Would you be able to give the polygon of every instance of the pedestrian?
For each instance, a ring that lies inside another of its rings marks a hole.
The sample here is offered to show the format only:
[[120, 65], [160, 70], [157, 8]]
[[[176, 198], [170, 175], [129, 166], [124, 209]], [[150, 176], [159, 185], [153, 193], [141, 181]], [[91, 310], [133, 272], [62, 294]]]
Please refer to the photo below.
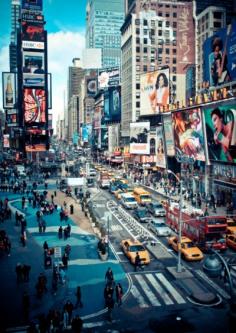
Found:
[[77, 286], [76, 293], [76, 303], [75, 307], [78, 307], [78, 305], [81, 309], [83, 306], [83, 304], [81, 300], [82, 298], [81, 291], [81, 287], [79, 286]]
[[30, 299], [29, 295], [26, 291], [23, 293], [22, 300], [23, 316], [25, 321], [28, 322], [29, 316], [30, 303]]
[[64, 307], [64, 311], [66, 310], [68, 313], [68, 322], [70, 325], [72, 317], [72, 313], [74, 309], [74, 307], [70, 300], [69, 300], [65, 303]]
[[73, 215], [74, 211], [74, 207], [72, 203], [70, 206], [70, 214]]
[[68, 230], [66, 226], [63, 231], [64, 233], [64, 239], [65, 241], [68, 237]]
[[204, 213], [205, 218], [207, 216], [209, 216], [208, 207], [206, 205]]
[[60, 226], [58, 230], [58, 238], [61, 239], [62, 238], [63, 230], [62, 226]]
[[55, 189], [54, 194], [55, 198], [57, 195], [57, 191]]
[[106, 300], [106, 306], [108, 310], [108, 320], [111, 321], [112, 321], [112, 311], [114, 307], [114, 299], [113, 299], [111, 294], [108, 294], [108, 296]]
[[71, 227], [69, 223], [67, 226], [67, 237], [70, 237], [71, 231]]
[[119, 307], [120, 306], [121, 306], [122, 303], [123, 289], [120, 283], [117, 284], [115, 290], [116, 288], [116, 301]]
[[51, 202], [53, 203], [54, 202], [53, 199], [54, 201], [54, 196], [55, 195], [51, 194]]
[[69, 316], [68, 312], [66, 308], [64, 308], [63, 315], [63, 329], [67, 329], [67, 328], [69, 325]]
[[59, 276], [60, 282], [63, 286], [65, 284], [66, 280], [66, 274], [63, 266], [61, 264], [59, 267]]
[[49, 249], [49, 247], [47, 241], [45, 241], [43, 245], [43, 247], [44, 251]]
[[137, 269], [141, 267], [141, 260], [138, 252], [136, 252], [135, 263], [134, 261], [135, 271], [137, 271]]
[[5, 249], [7, 255], [10, 256], [11, 248], [11, 242], [8, 236], [6, 236], [3, 241]]
[[20, 240], [24, 248], [26, 245], [26, 232], [25, 231], [21, 234], [20, 239]]
[[45, 233], [46, 229], [46, 222], [43, 218], [42, 220], [42, 232]]
[[112, 271], [110, 267], [109, 267], [106, 272], [105, 277], [106, 284], [111, 285], [113, 284], [114, 280], [114, 276]]
[[31, 266], [29, 265], [24, 264], [22, 267], [22, 271], [23, 279], [24, 282], [29, 282], [29, 275], [31, 268]]
[[21, 263], [17, 263], [15, 270], [16, 271], [17, 283], [22, 282], [23, 280], [22, 267]]
[[82, 331], [83, 325], [83, 321], [79, 316], [78, 314], [77, 316], [75, 316], [72, 320], [71, 324], [72, 332], [77, 333], [81, 333]]
[[67, 269], [68, 265], [68, 256], [65, 252], [62, 257], [62, 262], [63, 264], [65, 269]]

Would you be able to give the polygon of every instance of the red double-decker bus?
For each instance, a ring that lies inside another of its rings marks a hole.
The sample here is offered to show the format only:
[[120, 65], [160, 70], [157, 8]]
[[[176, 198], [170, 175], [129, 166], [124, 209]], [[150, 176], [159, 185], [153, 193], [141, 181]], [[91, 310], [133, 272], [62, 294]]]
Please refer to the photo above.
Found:
[[[182, 234], [190, 239], [195, 242], [202, 250], [206, 251], [211, 248], [222, 251], [227, 249], [226, 243], [225, 236], [227, 232], [227, 218], [224, 216], [202, 216], [202, 212], [198, 209], [190, 208], [182, 208]], [[177, 204], [172, 205], [165, 202], [164, 207], [166, 211], [166, 224], [172, 229], [176, 232], [178, 232], [179, 224], [179, 208]]]

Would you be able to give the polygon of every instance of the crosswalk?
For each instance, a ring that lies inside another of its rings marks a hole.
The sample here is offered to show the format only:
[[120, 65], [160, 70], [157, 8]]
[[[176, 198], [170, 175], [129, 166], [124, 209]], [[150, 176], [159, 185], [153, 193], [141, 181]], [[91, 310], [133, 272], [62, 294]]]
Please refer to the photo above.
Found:
[[180, 305], [186, 303], [185, 299], [183, 297], [180, 293], [166, 278], [163, 273], [148, 273], [144, 274], [132, 274], [133, 283], [130, 291], [135, 300], [140, 308], [147, 308], [152, 306], [156, 306], [158, 307], [166, 305], [171, 305], [178, 304]]

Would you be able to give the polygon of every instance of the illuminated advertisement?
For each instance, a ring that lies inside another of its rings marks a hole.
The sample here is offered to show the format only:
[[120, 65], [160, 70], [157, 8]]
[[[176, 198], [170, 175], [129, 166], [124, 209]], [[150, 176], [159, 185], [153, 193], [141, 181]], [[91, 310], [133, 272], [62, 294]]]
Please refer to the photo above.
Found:
[[43, 42], [45, 41], [44, 26], [42, 23], [34, 23], [26, 21], [22, 21], [22, 41], [30, 41]]
[[163, 168], [167, 167], [166, 166], [165, 150], [164, 146], [164, 142], [162, 126], [158, 126], [156, 129], [156, 135], [157, 139], [156, 150], [156, 166]]
[[186, 156], [196, 159], [194, 160], [205, 161], [204, 140], [202, 124], [202, 119], [200, 107], [195, 109], [192, 109], [183, 111], [173, 112], [172, 115], [172, 122], [176, 154], [178, 153], [179, 156]]
[[89, 124], [86, 125], [85, 123], [82, 127], [82, 141], [85, 143], [91, 142], [92, 132], [92, 126]]
[[46, 101], [45, 90], [39, 89], [33, 89], [27, 88], [23, 90], [23, 100], [24, 120], [25, 124], [38, 123], [45, 123], [46, 121]]
[[102, 126], [101, 131], [101, 149], [107, 149], [108, 147], [108, 128], [104, 126]]
[[104, 114], [103, 118], [104, 122], [120, 122], [121, 118], [121, 91], [120, 86], [116, 87], [112, 87], [105, 91], [104, 96]]
[[18, 123], [18, 117], [16, 113], [14, 114], [7, 114], [6, 117], [7, 126], [10, 127], [16, 126], [20, 125]]
[[133, 154], [149, 154], [150, 152], [149, 134], [150, 130], [150, 123], [148, 122], [137, 122], [135, 123], [131, 123], [130, 126], [130, 153]]
[[208, 151], [209, 159], [212, 160], [222, 162], [229, 162], [236, 163], [236, 102], [226, 105], [215, 104], [214, 107], [204, 109], [204, 114], [206, 130]]
[[98, 85], [99, 89], [102, 89], [107, 88], [111, 86], [115, 86], [119, 85], [120, 81], [120, 68], [118, 67], [112, 67], [110, 68], [99, 70], [98, 79]]
[[214, 35], [210, 37], [205, 41], [203, 45], [204, 63], [204, 81], [210, 84], [208, 86], [218, 86], [225, 83], [236, 80], [236, 22], [226, 28], [221, 29], [217, 31]]
[[165, 138], [166, 154], [169, 156], [174, 156], [175, 154], [174, 141], [172, 124], [172, 120], [171, 115], [163, 115], [164, 136]]
[[25, 12], [22, 12], [21, 17], [22, 21], [26, 21], [32, 23], [40, 23], [38, 22], [43, 23], [44, 21], [44, 16], [41, 14], [33, 12], [28, 12], [29, 11]]
[[10, 145], [9, 134], [4, 134], [3, 137], [3, 148], [10, 148]]
[[86, 81], [87, 91], [87, 95], [90, 96], [95, 96], [95, 95], [97, 92], [97, 79], [95, 78], [87, 78]]
[[3, 72], [2, 75], [3, 86], [2, 84], [3, 92], [3, 108], [6, 109], [11, 109], [15, 107], [16, 99], [16, 74], [14, 73], [7, 72]]
[[43, 9], [43, 3], [42, 5], [43, 0], [22, 0], [21, 7], [23, 9], [33, 11], [42, 11]]
[[46, 130], [37, 129], [35, 128], [31, 128], [33, 129], [29, 129], [26, 131], [25, 140], [25, 148], [26, 152], [35, 152], [46, 151], [46, 149], [48, 141], [48, 137], [46, 134]]
[[149, 115], [156, 114], [160, 113], [160, 108], [166, 106], [169, 102], [169, 68], [165, 69], [147, 73], [140, 75], [140, 100], [141, 98], [140, 114], [141, 116], [145, 115]]
[[28, 52], [24, 51], [23, 54], [23, 73], [39, 74], [43, 74], [45, 72], [44, 53], [42, 52]]
[[47, 84], [48, 90], [48, 109], [52, 109], [52, 92], [51, 94], [52, 90], [52, 80], [51, 73], [47, 73], [47, 77], [48, 81], [47, 80], [48, 86]]
[[27, 41], [22, 41], [22, 48], [25, 49], [32, 49], [43, 50], [44, 48], [44, 42]]

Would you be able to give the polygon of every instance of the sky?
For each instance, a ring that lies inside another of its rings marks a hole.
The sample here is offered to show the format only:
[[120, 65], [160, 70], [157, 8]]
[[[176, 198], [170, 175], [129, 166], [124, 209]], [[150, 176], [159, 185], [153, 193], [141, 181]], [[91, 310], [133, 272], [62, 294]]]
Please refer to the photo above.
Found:
[[[58, 116], [63, 117], [64, 107], [64, 97], [67, 91], [68, 67], [72, 65], [72, 60], [73, 58], [82, 56], [82, 51], [85, 46], [85, 30], [86, 4], [87, 0], [43, 0], [43, 12], [46, 23], [45, 28], [48, 33], [48, 70], [52, 75], [52, 110], [49, 111], [53, 114], [53, 126], [55, 126]], [[5, 14], [1, 15], [0, 36], [0, 107], [2, 110], [2, 72], [6, 72], [9, 71], [9, 48], [11, 23], [10, 18], [10, 14], [11, 0], [0, 0], [0, 12]]]

